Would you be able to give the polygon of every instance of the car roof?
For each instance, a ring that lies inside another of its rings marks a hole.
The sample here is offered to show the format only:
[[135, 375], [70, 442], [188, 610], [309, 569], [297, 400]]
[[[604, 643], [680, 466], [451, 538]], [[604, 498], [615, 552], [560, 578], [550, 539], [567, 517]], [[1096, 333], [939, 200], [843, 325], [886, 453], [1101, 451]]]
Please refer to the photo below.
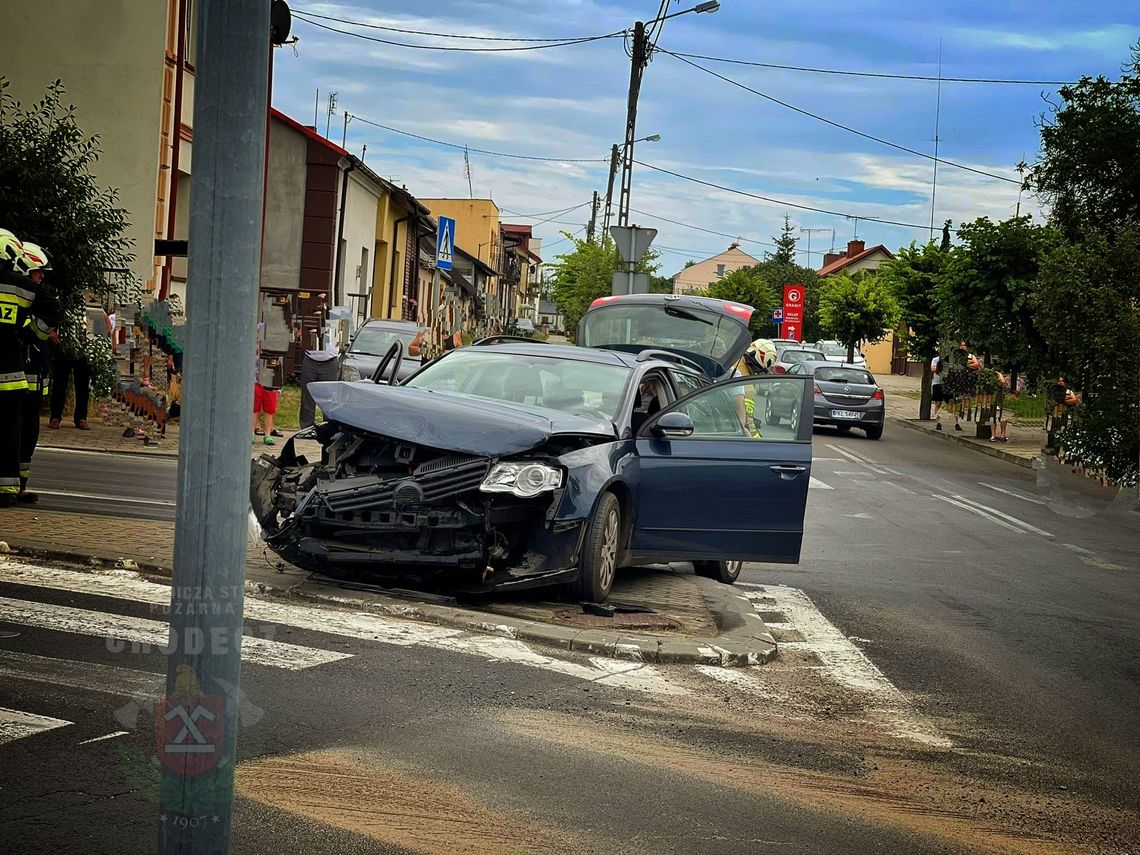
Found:
[[810, 367], [813, 373], [820, 368], [828, 368], [833, 369], [840, 368], [844, 368], [856, 370], [869, 374], [871, 372], [864, 366], [851, 363], [839, 363], [827, 361], [813, 360], [806, 360], [798, 364]]
[[397, 329], [411, 331], [417, 331], [423, 328], [413, 321], [407, 321], [387, 319], [370, 319], [363, 324], [359, 329], [372, 328]]

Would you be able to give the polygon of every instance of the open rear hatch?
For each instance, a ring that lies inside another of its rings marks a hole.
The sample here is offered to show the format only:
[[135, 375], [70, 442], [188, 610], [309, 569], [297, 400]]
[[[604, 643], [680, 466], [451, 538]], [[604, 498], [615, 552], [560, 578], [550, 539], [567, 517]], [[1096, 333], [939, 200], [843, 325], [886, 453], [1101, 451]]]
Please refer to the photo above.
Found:
[[669, 351], [686, 357], [699, 364], [711, 379], [726, 377], [752, 341], [747, 325], [755, 309], [747, 305], [708, 298], [683, 295], [640, 294], [603, 297], [595, 300], [579, 323], [576, 343], [582, 346], [636, 353], [649, 349]]

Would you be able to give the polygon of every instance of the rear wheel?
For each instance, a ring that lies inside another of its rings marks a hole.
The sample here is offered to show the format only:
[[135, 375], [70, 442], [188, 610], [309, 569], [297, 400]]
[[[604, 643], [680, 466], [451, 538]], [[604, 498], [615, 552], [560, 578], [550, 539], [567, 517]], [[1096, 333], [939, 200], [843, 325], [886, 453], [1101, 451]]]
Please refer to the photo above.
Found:
[[742, 561], [694, 561], [693, 564], [695, 573], [706, 578], [710, 578], [725, 584], [733, 584], [739, 576], [742, 566]]
[[865, 429], [867, 437], [872, 440], [879, 440], [883, 433], [883, 425], [881, 424], [874, 426], [870, 426]]
[[764, 420], [769, 425], [776, 425], [780, 423], [780, 418], [774, 411], [771, 398], [769, 397], [765, 399], [764, 410]]
[[602, 494], [591, 517], [579, 565], [579, 573], [577, 585], [577, 595], [582, 600], [590, 602], [604, 602], [610, 594], [616, 573], [621, 531], [620, 506], [616, 496], [608, 492]]

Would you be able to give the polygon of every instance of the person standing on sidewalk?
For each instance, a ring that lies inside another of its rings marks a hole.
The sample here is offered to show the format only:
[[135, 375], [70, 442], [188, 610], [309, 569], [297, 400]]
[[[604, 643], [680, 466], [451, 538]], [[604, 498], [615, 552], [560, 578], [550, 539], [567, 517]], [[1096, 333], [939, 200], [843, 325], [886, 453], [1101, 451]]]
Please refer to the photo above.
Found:
[[57, 349], [52, 374], [52, 391], [50, 399], [50, 429], [59, 429], [67, 396], [69, 384], [74, 374], [75, 395], [74, 426], [80, 430], [91, 430], [87, 420], [90, 397], [90, 365], [85, 350], [88, 335], [111, 336], [111, 322], [104, 308], [89, 293], [85, 322], [80, 325], [76, 350], [69, 353], [65, 346]]
[[931, 388], [932, 392], [931, 398], [933, 405], [936, 423], [935, 431], [943, 431], [940, 419], [940, 412], [946, 400], [945, 389], [943, 383], [943, 373], [944, 358], [936, 355], [931, 362], [931, 368], [933, 375]]
[[[253, 441], [255, 445], [260, 440], [267, 445], [275, 444], [274, 437], [283, 436], [274, 426], [275, 416], [278, 411], [279, 389], [262, 383], [264, 371], [261, 354], [261, 342], [264, 331], [264, 324], [258, 324], [257, 351], [254, 374]], [[264, 419], [264, 430], [261, 424]]]
[[[31, 473], [31, 463], [40, 433], [40, 415], [44, 397], [50, 387], [46, 343], [50, 339], [58, 342], [58, 336], [51, 325], [40, 317], [29, 317], [22, 328], [25, 348], [25, 376], [27, 387], [23, 404], [20, 449], [20, 488], [16, 498], [19, 503], [32, 504], [38, 502], [38, 495], [27, 489]], [[38, 286], [42, 284], [47, 273], [51, 271], [50, 261], [46, 252], [37, 245], [25, 242], [23, 246], [24, 259], [21, 266], [26, 270], [29, 278]]]
[[308, 389], [310, 382], [335, 381], [339, 376], [339, 363], [340, 351], [333, 341], [333, 330], [327, 327], [321, 339], [321, 348], [313, 350], [306, 350], [302, 363], [300, 380], [302, 391], [298, 426], [302, 429], [312, 426], [315, 420], [315, 403]]

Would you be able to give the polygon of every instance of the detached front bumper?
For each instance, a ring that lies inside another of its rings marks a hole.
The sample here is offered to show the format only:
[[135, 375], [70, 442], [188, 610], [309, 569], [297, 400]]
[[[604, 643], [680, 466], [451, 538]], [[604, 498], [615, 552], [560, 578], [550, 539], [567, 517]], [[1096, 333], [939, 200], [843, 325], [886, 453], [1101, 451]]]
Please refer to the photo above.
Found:
[[305, 493], [292, 508], [284, 507], [282, 484], [287, 471], [272, 457], [263, 457], [254, 464], [251, 487], [253, 510], [266, 533], [266, 545], [292, 564], [327, 575], [364, 581], [416, 584], [462, 593], [542, 586], [574, 579], [586, 521], [554, 519], [561, 491], [527, 500], [504, 495], [486, 495], [477, 490], [486, 469], [473, 462], [439, 471], [439, 476], [422, 480], [361, 477], [325, 483]]

